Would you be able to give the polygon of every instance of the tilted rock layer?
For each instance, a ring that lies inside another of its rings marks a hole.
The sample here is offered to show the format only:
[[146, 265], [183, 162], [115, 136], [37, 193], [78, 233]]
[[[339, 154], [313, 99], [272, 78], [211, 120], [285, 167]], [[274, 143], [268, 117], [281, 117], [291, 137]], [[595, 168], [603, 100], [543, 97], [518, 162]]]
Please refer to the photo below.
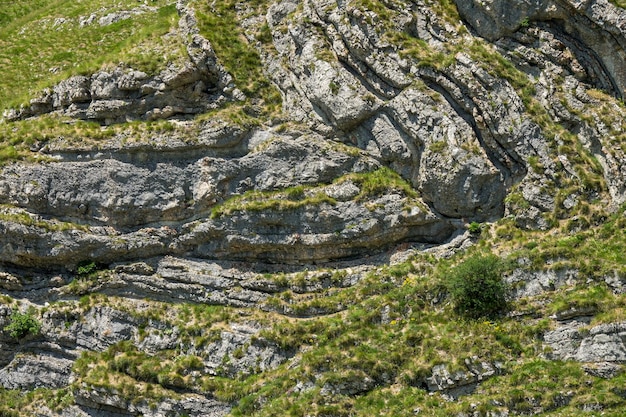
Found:
[[[282, 97], [282, 114], [264, 117], [264, 97], [247, 97], [198, 27], [195, 2], [178, 1], [178, 33], [187, 43], [187, 62], [171, 63], [154, 75], [123, 66], [68, 78], [32, 98], [29, 105], [5, 111], [5, 123], [53, 115], [74, 124], [78, 119], [121, 128], [97, 145], [76, 145], [57, 138], [32, 148], [46, 163], [17, 161], [0, 167], [0, 290], [41, 312], [41, 333], [17, 340], [5, 331], [0, 336], [0, 385], [8, 389], [71, 388], [74, 402], [57, 412], [65, 416], [162, 415], [226, 416], [237, 402], [210, 394], [210, 388], [187, 388], [206, 377], [239, 379], [282, 367], [297, 367], [300, 353], [265, 336], [266, 324], [247, 309], [306, 317], [335, 313], [343, 307], [311, 306], [304, 312], [275, 303], [275, 295], [288, 290], [300, 295], [351, 287], [366, 279], [374, 264], [387, 261], [398, 248], [467, 247], [467, 225], [509, 217], [520, 230], [546, 230], [580, 212], [587, 201], [599, 201], [610, 213], [626, 202], [626, 149], [622, 142], [626, 109], [618, 103], [626, 94], [626, 11], [604, 0], [480, 1], [433, 2], [424, 0], [365, 1], [287, 0], [237, 4], [233, 9], [247, 44], [258, 52], [267, 78]], [[552, 359], [586, 362], [602, 376], [619, 374], [618, 364], [626, 361], [622, 324], [594, 326], [586, 336], [578, 322], [560, 325], [543, 335]], [[453, 399], [471, 392], [485, 379], [506, 372], [500, 362], [471, 357], [454, 370], [440, 363], [414, 385]], [[116, 371], [177, 395], [153, 401], [128, 399], [136, 394], [77, 377], [82, 361], [95, 351], [108, 356]], [[241, 307], [241, 317], [225, 328], [193, 329], [194, 321], [179, 303]], [[325, 395], [356, 395], [393, 383], [390, 375], [374, 379], [356, 373], [340, 381], [316, 381]], [[130, 360], [164, 352], [198, 360], [181, 372], [153, 375]], [[165, 119], [168, 128], [133, 142], [132, 124]], [[528, 291], [518, 286], [517, 297], [540, 295], [550, 287], [527, 279]], [[226, 112], [238, 106], [256, 123], [236, 123]], [[77, 298], [92, 292], [119, 300], [111, 305]], [[1, 305], [0, 328], [8, 326], [17, 310]], [[165, 319], [151, 316], [154, 309], [169, 309]], [[37, 415], [59, 415], [52, 408], [40, 407]], [[307, 271], [332, 265], [339, 273]], [[298, 391], [306, 392], [312, 381], [298, 381]], [[305, 269], [308, 282], [291, 283]]]

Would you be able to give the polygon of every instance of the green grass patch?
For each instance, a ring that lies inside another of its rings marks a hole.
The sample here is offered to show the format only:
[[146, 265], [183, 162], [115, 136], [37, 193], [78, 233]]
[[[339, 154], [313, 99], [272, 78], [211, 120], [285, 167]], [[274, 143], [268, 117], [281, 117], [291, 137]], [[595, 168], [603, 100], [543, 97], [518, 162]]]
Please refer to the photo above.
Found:
[[410, 198], [418, 198], [418, 192], [405, 180], [396, 172], [387, 167], [383, 167], [372, 172], [355, 174], [348, 174], [335, 182], [339, 183], [350, 180], [356, 183], [360, 187], [360, 192], [356, 199], [357, 201], [361, 201], [393, 191], [398, 191]]
[[240, 196], [233, 197], [213, 209], [211, 214], [211, 218], [217, 218], [237, 212], [248, 211], [248, 212], [269, 211], [280, 211], [295, 210], [305, 207], [317, 206], [323, 204], [328, 204], [332, 205], [337, 204], [335, 200], [322, 192], [309, 193], [305, 194], [305, 187], [301, 186], [298, 186], [279, 191], [264, 192], [260, 191], [249, 191]]
[[[272, 210], [279, 211], [295, 210], [305, 207], [318, 206], [322, 204], [336, 205], [336, 200], [325, 193], [323, 189], [326, 185], [316, 186], [298, 186], [276, 191], [258, 191], [254, 190], [248, 191], [241, 195], [232, 197], [216, 207], [212, 211], [211, 218], [217, 218], [237, 212], [248, 211], [268, 211]], [[337, 179], [332, 183], [339, 184], [346, 181], [352, 181], [361, 189], [355, 200], [361, 202], [392, 191], [402, 192], [407, 197], [414, 200], [418, 204], [418, 192], [396, 172], [386, 167], [367, 173], [351, 173]]]
[[61, 150], [66, 149], [79, 149], [96, 151], [106, 142], [110, 143], [119, 137], [119, 144], [148, 143], [156, 137], [175, 134], [179, 137], [191, 143], [197, 139], [197, 126], [179, 126], [167, 120], [147, 121], [149, 122], [135, 121], [108, 126], [102, 126], [95, 122], [81, 121], [74, 121], [67, 118], [50, 114], [40, 116], [36, 118], [4, 123], [0, 123], [0, 166], [18, 160], [46, 162], [51, 160], [45, 152], [37, 152], [47, 145]]
[[69, 388], [57, 389], [59, 390], [52, 389], [40, 388], [29, 391], [15, 390], [9, 390], [4, 388], [0, 388], [0, 416], [7, 417], [18, 417], [26, 415], [32, 415], [36, 413], [35, 409], [39, 406], [45, 405], [53, 411], [58, 412], [67, 407], [74, 404], [73, 394]]
[[[165, 60], [158, 62], [151, 54], [147, 59], [141, 51], [163, 46], [161, 37], [176, 25], [178, 18], [174, 4], [165, 0], [152, 1], [150, 5], [156, 9], [102, 27], [97, 20], [105, 14], [138, 7], [138, 3], [130, 0], [118, 1], [108, 0], [97, 2], [93, 0], [69, 3], [57, 0], [50, 2], [16, 2], [7, 13], [5, 5], [0, 5], [0, 20], [3, 13], [9, 16], [4, 18], [6, 22], [0, 35], [0, 71], [3, 75], [3, 81], [0, 85], [0, 110], [26, 103], [43, 89], [74, 74], [90, 74], [107, 65], [114, 66], [121, 62], [152, 72], [158, 68], [149, 68], [141, 64], [159, 62], [161, 69], [166, 64]], [[80, 21], [89, 17], [92, 13], [96, 13], [96, 21], [91, 24], [81, 26]], [[179, 59], [180, 51], [174, 48], [171, 60]]]
[[[232, 76], [237, 87], [250, 99], [262, 100], [262, 111], [260, 115], [268, 116], [279, 111], [282, 105], [282, 97], [264, 73], [260, 55], [253, 46], [248, 43], [239, 23], [242, 16], [237, 11], [238, 7], [250, 7], [256, 14], [263, 15], [270, 3], [262, 0], [243, 2], [235, 0], [226, 0], [218, 2], [209, 3], [203, 2], [193, 2], [201, 34], [209, 40], [221, 62]], [[264, 37], [268, 37], [266, 29]]]
[[[0, 85], [0, 111], [28, 104], [29, 100], [42, 94], [43, 90], [73, 75], [87, 74], [121, 65], [156, 74], [171, 63], [177, 63], [187, 59], [183, 38], [172, 36], [163, 36], [177, 26], [178, 17], [174, 2], [156, 0], [150, 3], [150, 10], [102, 27], [97, 20], [110, 13], [133, 10], [140, 4], [129, 0], [120, 2], [109, 0], [100, 3], [92, 0], [70, 3], [58, 1], [48, 2], [32, 1], [15, 3], [10, 6], [0, 4], [0, 20], [5, 13], [6, 24], [0, 34], [0, 71], [3, 75], [3, 81]], [[46, 115], [30, 120], [0, 124], [0, 165], [16, 160], [46, 161], [46, 155], [29, 151], [31, 147], [39, 149], [48, 141], [62, 141], [77, 146], [94, 143], [112, 137], [120, 129], [102, 128], [95, 124], [81, 121], [74, 122], [53, 116]], [[92, 23], [80, 25], [93, 13], [96, 18]]]
[[591, 219], [588, 227], [578, 232], [572, 232], [568, 230], [569, 221], [564, 222], [562, 226], [563, 233], [549, 234], [538, 232], [532, 232], [524, 233], [502, 220], [502, 232], [498, 235], [499, 227], [496, 228], [496, 237], [499, 244], [508, 245], [513, 238], [516, 242], [517, 249], [510, 252], [509, 258], [514, 260], [524, 258], [530, 261], [525, 268], [538, 270], [547, 269], [569, 269], [578, 270], [581, 275], [581, 279], [590, 279], [599, 281], [608, 275], [626, 276], [626, 255], [623, 249], [626, 244], [626, 219], [624, 215], [625, 205], [621, 209], [611, 215], [597, 213], [590, 215]]
[[[448, 364], [450, 371], [466, 369], [463, 361], [474, 356], [486, 361], [506, 363], [514, 358], [531, 354], [539, 349], [536, 328], [508, 319], [496, 322], [475, 320], [469, 321], [452, 319], [452, 308], [447, 304], [434, 305], [432, 300], [439, 299], [443, 288], [428, 276], [433, 272], [429, 259], [423, 258], [373, 273], [355, 287], [344, 290], [347, 309], [338, 315], [294, 321], [283, 320], [275, 322], [272, 330], [262, 332], [263, 336], [286, 348], [299, 348], [303, 351], [298, 367], [291, 370], [282, 367], [263, 376], [265, 384], [263, 389], [243, 396], [232, 415], [279, 416], [279, 410], [302, 410], [311, 404], [327, 404], [341, 415], [367, 410], [369, 415], [395, 415], [402, 405], [410, 404], [428, 415], [451, 415], [437, 409], [445, 405], [447, 413], [455, 407], [438, 395], [432, 396], [421, 387], [434, 365]], [[340, 385], [355, 380], [371, 379], [374, 383], [367, 391], [357, 395], [343, 394], [323, 394], [321, 388]], [[305, 392], [284, 395], [293, 390], [296, 381], [309, 381], [314, 385]], [[389, 387], [393, 385], [396, 398], [391, 398]], [[381, 391], [390, 395], [384, 400], [381, 396]], [[422, 276], [422, 271], [432, 271]], [[264, 405], [259, 407], [261, 397]]]
[[[314, 293], [277, 293], [278, 302], [296, 309], [342, 306], [337, 313], [325, 316], [296, 319], [275, 314], [271, 309], [237, 311], [229, 307], [151, 302], [151, 307], [138, 310], [118, 299], [107, 297], [90, 297], [90, 306], [106, 303], [122, 303], [115, 308], [130, 312], [140, 321], [159, 320], [179, 329], [181, 342], [199, 349], [220, 338], [219, 333], [234, 320], [252, 320], [267, 329], [254, 337], [298, 353], [296, 359], [271, 370], [230, 378], [205, 374], [198, 355], [183, 355], [167, 350], [148, 355], [129, 342], [123, 342], [101, 353], [85, 353], [77, 363], [78, 383], [117, 391], [130, 401], [159, 401], [163, 398], [177, 398], [176, 390], [192, 390], [234, 403], [233, 416], [269, 416], [332, 413], [336, 415], [412, 415], [418, 407], [424, 415], [445, 416], [479, 410], [485, 413], [506, 408], [519, 414], [539, 410], [545, 415], [579, 416], [582, 405], [595, 399], [605, 406], [609, 416], [626, 402], [615, 390], [624, 378], [620, 375], [612, 380], [601, 380], [583, 373], [580, 364], [536, 359], [544, 348], [540, 337], [552, 324], [550, 319], [538, 320], [533, 317], [549, 315], [581, 303], [600, 305], [597, 323], [623, 320], [624, 298], [596, 285], [560, 290], [533, 300], [516, 302], [513, 307], [529, 314], [491, 319], [460, 319], [443, 283], [446, 274], [466, 268], [474, 260], [480, 265], [489, 263], [484, 249], [476, 248], [451, 258], [440, 260], [425, 254], [418, 255], [403, 263], [374, 269], [353, 286], [346, 288], [330, 288]], [[474, 393], [451, 402], [438, 393], [431, 394], [423, 388], [435, 365], [445, 364], [450, 372], [468, 372], [466, 362], [476, 359], [492, 364], [499, 363], [502, 372], [482, 381]], [[330, 391], [363, 380], [371, 380], [365, 391], [354, 394]], [[275, 280], [285, 286], [293, 280], [306, 280], [306, 274], [276, 274]], [[557, 246], [584, 246], [580, 239], [561, 236], [553, 242]], [[289, 190], [293, 198], [302, 198], [303, 189]], [[309, 388], [299, 391], [298, 382]], [[269, 273], [264, 279], [274, 279]]]
[[8, 222], [17, 223], [27, 226], [37, 227], [38, 228], [48, 232], [53, 232], [75, 230], [88, 231], [90, 227], [74, 223], [52, 220], [44, 220], [23, 210], [7, 205], [0, 205], [0, 220]]

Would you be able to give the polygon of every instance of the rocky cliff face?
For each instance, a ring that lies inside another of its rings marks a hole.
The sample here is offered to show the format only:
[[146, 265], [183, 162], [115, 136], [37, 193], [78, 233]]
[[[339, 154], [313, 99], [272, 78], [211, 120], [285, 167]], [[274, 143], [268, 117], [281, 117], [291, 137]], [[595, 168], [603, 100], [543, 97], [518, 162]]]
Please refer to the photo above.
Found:
[[[20, 150], [21, 160], [6, 161], [0, 169], [0, 329], [0, 383], [8, 399], [12, 392], [31, 392], [33, 403], [8, 415], [114, 416], [237, 415], [349, 415], [355, 412], [406, 415], [441, 408], [427, 397], [450, 401], [445, 415], [511, 415], [562, 410], [618, 410], [625, 397], [619, 384], [626, 355], [623, 340], [624, 318], [577, 299], [561, 309], [555, 303], [579, 285], [604, 285], [600, 296], [621, 312], [624, 272], [620, 250], [626, 193], [625, 117], [626, 73], [626, 10], [604, 0], [490, 1], [366, 0], [295, 0], [214, 3], [178, 1], [175, 24], [162, 38], [184, 43], [183, 57], [149, 73], [122, 63], [90, 74], [74, 75], [33, 94], [28, 104], [5, 109], [3, 124], [14, 132], [36, 120], [54, 120], [51, 133]], [[452, 256], [461, 257], [473, 243], [482, 222], [482, 245], [514, 261], [507, 274], [516, 306], [501, 327], [490, 322], [453, 330], [413, 323], [420, 309], [426, 323], [451, 312], [444, 291], [435, 285], [420, 286]], [[529, 393], [505, 398], [483, 381], [502, 378], [503, 387], [539, 361], [584, 369], [591, 385], [613, 384], [610, 400], [584, 398], [582, 386], [559, 385], [549, 399]], [[228, 20], [261, 70], [243, 83], [237, 72], [248, 64], [228, 57], [210, 23], [219, 18]], [[604, 266], [588, 264], [577, 255], [554, 249], [595, 239], [612, 225], [606, 247], [618, 247]], [[359, 322], [390, 330], [407, 325], [395, 338], [416, 358], [402, 357], [391, 340], [385, 352], [355, 326]], [[464, 341], [486, 331], [504, 352], [486, 345], [462, 360], [448, 342], [432, 346], [424, 339]], [[407, 395], [408, 410], [388, 402], [385, 410], [370, 407], [387, 393]], [[18, 317], [33, 317], [41, 328], [9, 334]], [[392, 361], [368, 363], [367, 345]], [[98, 24], [133, 18], [128, 10]], [[529, 336], [514, 343], [503, 330]], [[400, 303], [406, 285], [418, 291]], [[85, 133], [69, 130], [90, 121]], [[533, 363], [518, 358], [521, 353], [537, 358]], [[80, 27], [97, 24], [82, 16]], [[19, 143], [6, 134], [5, 145]], [[356, 346], [363, 350], [342, 358]]]

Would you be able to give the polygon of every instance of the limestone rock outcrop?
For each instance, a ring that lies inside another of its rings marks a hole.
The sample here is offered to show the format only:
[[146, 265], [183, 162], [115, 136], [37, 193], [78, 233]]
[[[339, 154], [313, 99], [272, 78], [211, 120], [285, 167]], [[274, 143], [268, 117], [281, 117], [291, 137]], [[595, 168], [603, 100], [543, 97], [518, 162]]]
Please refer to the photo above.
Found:
[[[159, 73], [150, 75], [144, 72], [122, 66], [106, 71], [101, 71], [89, 76], [80, 75], [71, 77], [48, 89], [40, 96], [32, 99], [29, 106], [10, 110], [5, 115], [6, 120], [18, 120], [53, 112], [72, 118], [93, 121], [106, 125], [137, 120], [149, 120], [166, 119], [173, 116], [190, 117], [217, 108], [229, 100], [240, 99], [244, 96], [239, 90], [225, 88], [232, 83], [232, 78], [219, 63], [214, 51], [209, 42], [199, 34], [193, 11], [188, 8], [184, 2], [180, 2], [176, 5], [181, 16], [178, 36], [189, 39], [187, 50], [188, 60], [180, 63], [172, 63]], [[109, 24], [117, 19], [129, 18], [126, 16], [107, 16], [101, 19], [100, 25]]]
[[[317, 380], [299, 382], [284, 395], [316, 394], [326, 399], [393, 392], [402, 383], [450, 401], [471, 393], [485, 380], [507, 373], [506, 366], [492, 357], [471, 356], [453, 366], [434, 362], [407, 373], [386, 371], [378, 379], [353, 368], [333, 379], [320, 376], [330, 359], [307, 356], [318, 340], [272, 327], [271, 317], [305, 321], [341, 313], [348, 298], [364, 300], [370, 291], [396, 291], [390, 301], [399, 319], [421, 308], [445, 309], [446, 288], [430, 298], [403, 299], [402, 288], [414, 281], [375, 282], [380, 266], [410, 253], [447, 259], [479, 240], [466, 229], [505, 218], [519, 230], [545, 231], [567, 220], [574, 232], [593, 201], [604, 210], [598, 224], [626, 201], [626, 150], [624, 146], [626, 78], [626, 11], [604, 0], [460, 0], [453, 3], [421, 0], [373, 1], [285, 0], [234, 3], [231, 11], [242, 28], [239, 38], [258, 53], [268, 83], [282, 99], [281, 114], [264, 113], [265, 99], [243, 93], [209, 40], [200, 33], [193, 2], [179, 0], [177, 38], [185, 40], [186, 56], [151, 75], [125, 65], [104, 68], [90, 75], [73, 75], [31, 98], [29, 105], [5, 111], [3, 124], [51, 116], [69, 123], [92, 121], [109, 134], [104, 139], [78, 144], [57, 136], [31, 144], [31, 158], [0, 165], [0, 294], [0, 336], [0, 388], [19, 390], [57, 390], [73, 398], [73, 404], [37, 408], [40, 416], [224, 416], [237, 406], [262, 407], [269, 401], [262, 393], [249, 405], [227, 390], [245, 380], [259, 392], [265, 372], [294, 369], [306, 357]], [[625, 323], [589, 325], [594, 308], [562, 311], [551, 318], [555, 327], [539, 331], [545, 360], [581, 362], [589, 376], [608, 379], [618, 376], [626, 362]], [[586, 272], [555, 267], [536, 271], [516, 269], [506, 276], [514, 299], [531, 298], [582, 282]], [[5, 329], [19, 314], [37, 315], [42, 327], [15, 338]], [[363, 321], [368, 328], [391, 326], [390, 305]], [[105, 25], [135, 13], [102, 14], [104, 19], [86, 16], [81, 25]], [[619, 272], [603, 280], [616, 295], [625, 289]], [[143, 123], [160, 119], [161, 127], [138, 134], [128, 122]], [[121, 382], [89, 379], [91, 375], [114, 373]], [[569, 403], [571, 397], [561, 392], [552, 403]], [[489, 415], [508, 415], [501, 403]], [[426, 276], [432, 269], [412, 270], [412, 274]], [[514, 343], [497, 339], [507, 350]], [[337, 290], [352, 290], [342, 299]], [[332, 301], [319, 302], [320, 293]], [[407, 345], [422, 343], [415, 337]]]

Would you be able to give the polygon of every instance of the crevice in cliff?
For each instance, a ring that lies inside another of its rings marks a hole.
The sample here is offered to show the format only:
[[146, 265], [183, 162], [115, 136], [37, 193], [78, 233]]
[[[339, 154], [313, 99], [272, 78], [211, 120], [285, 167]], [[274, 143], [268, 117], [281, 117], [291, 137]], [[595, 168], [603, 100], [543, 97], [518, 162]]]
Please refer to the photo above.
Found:
[[44, 153], [53, 157], [55, 161], [66, 162], [83, 162], [99, 160], [114, 160], [124, 163], [137, 165], [154, 163], [155, 155], [158, 155], [158, 162], [191, 163], [206, 157], [225, 159], [235, 159], [243, 157], [249, 153], [247, 143], [254, 132], [248, 132], [238, 143], [231, 147], [219, 147], [208, 145], [189, 143], [174, 143], [170, 146], [158, 146], [148, 143], [135, 146], [112, 147], [108, 149], [79, 149], [73, 150], [68, 148], [57, 150], [49, 150]]
[[[381, 100], [385, 101], [393, 98], [401, 92], [402, 86], [394, 86], [393, 83], [386, 79], [380, 74], [364, 59], [359, 57], [359, 52], [353, 49], [368, 49], [375, 52], [378, 48], [370, 44], [366, 45], [352, 44], [336, 23], [325, 20], [315, 11], [318, 22], [318, 26], [328, 40], [337, 38], [342, 44], [343, 49], [347, 52], [345, 55], [338, 53], [335, 47], [331, 47], [335, 54], [340, 65], [353, 76], [358, 79], [359, 83], [371, 93]], [[359, 28], [365, 34], [372, 28], [362, 27], [362, 22], [351, 17], [350, 25]], [[364, 41], [371, 42], [371, 39], [365, 38]]]
[[[505, 181], [508, 181], [512, 176], [512, 170], [501, 161], [497, 152], [495, 152], [485, 139], [483, 132], [478, 126], [474, 116], [461, 104], [455, 99], [453, 95], [434, 78], [425, 74], [421, 74], [427, 86], [441, 95], [450, 105], [454, 110], [472, 129], [481, 146], [484, 150], [491, 163], [505, 176]], [[444, 75], [439, 73], [438, 75], [443, 76], [450, 82], [455, 83]], [[507, 154], [505, 150], [501, 148], [501, 152]]]
[[[361, 85], [370, 93], [375, 95], [379, 99], [384, 101], [392, 99], [399, 94], [401, 90], [384, 81], [372, 68], [363, 63], [362, 63], [367, 69], [367, 76], [363, 75], [361, 72], [354, 68], [353, 64], [347, 58], [338, 57], [338, 61], [346, 71], [356, 78], [357, 78]], [[384, 87], [375, 88], [371, 80], [375, 78], [376, 82]], [[383, 91], [388, 89], [388, 92]]]
[[385, 109], [381, 113], [387, 116], [388, 120], [396, 130], [410, 151], [412, 163], [411, 170], [411, 174], [410, 178], [404, 178], [408, 181], [416, 188], [417, 178], [419, 174], [420, 166], [424, 145], [422, 141], [417, 138], [414, 140], [408, 131], [393, 115], [389, 109]]

